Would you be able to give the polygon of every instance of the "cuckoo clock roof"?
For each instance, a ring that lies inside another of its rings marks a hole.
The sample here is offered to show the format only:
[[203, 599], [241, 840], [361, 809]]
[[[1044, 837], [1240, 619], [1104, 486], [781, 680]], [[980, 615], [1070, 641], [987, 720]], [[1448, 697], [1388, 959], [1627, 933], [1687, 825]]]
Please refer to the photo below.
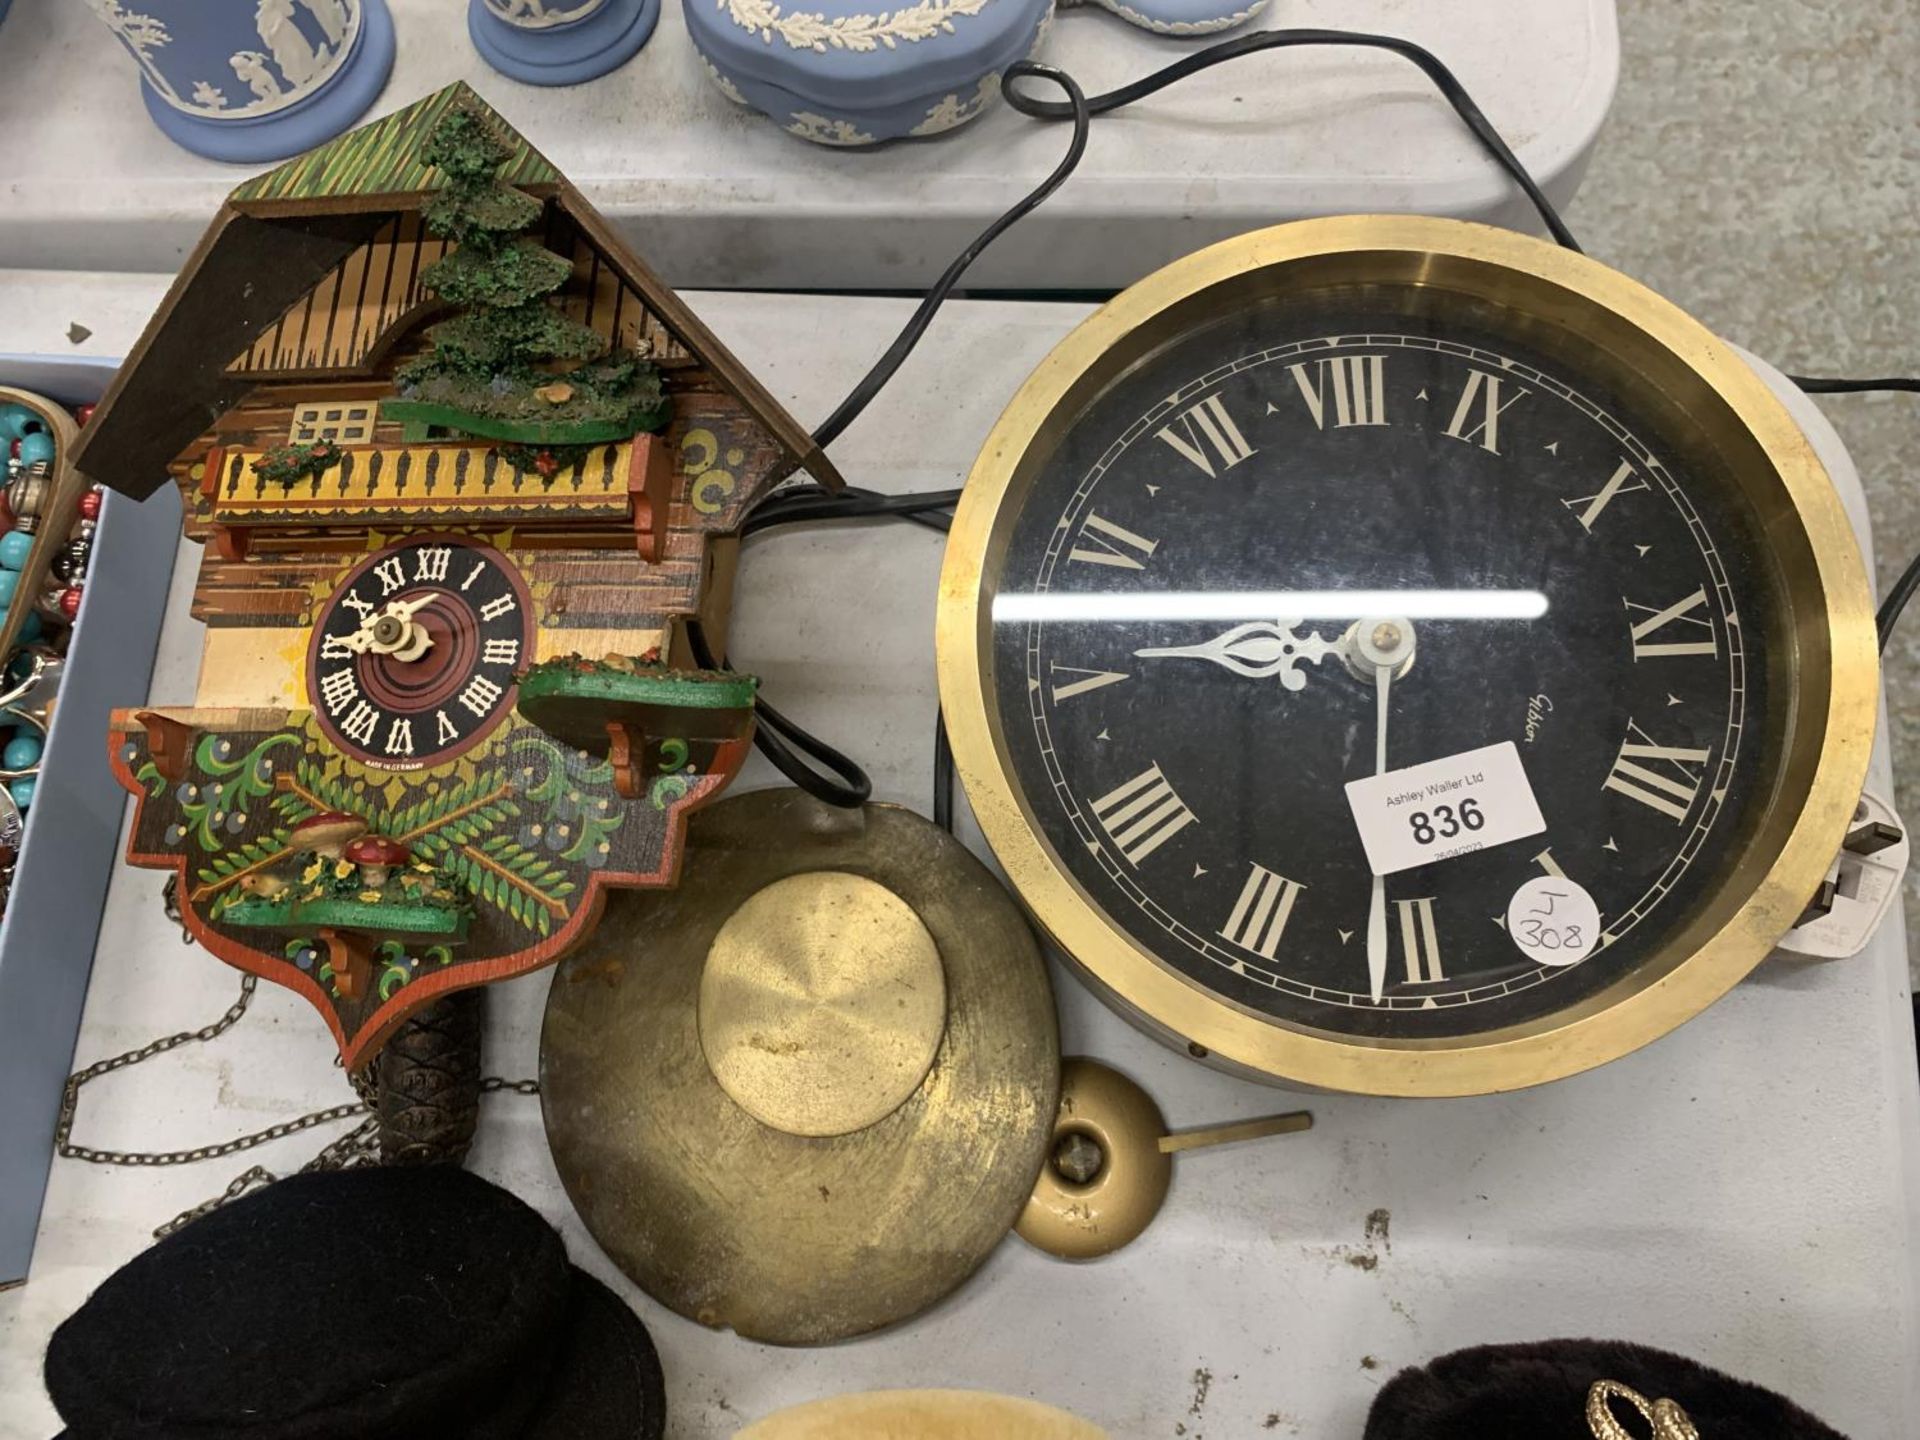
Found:
[[767, 430], [790, 461], [836, 489], [841, 478], [807, 432], [542, 155], [462, 82], [245, 183], [233, 192], [196, 248], [101, 402], [75, 455], [85, 475], [140, 499], [167, 481], [169, 464], [257, 385], [309, 379], [341, 380], [374, 375], [389, 348], [435, 306], [418, 275], [448, 247], [421, 225], [420, 207], [444, 183], [439, 171], [418, 159], [436, 123], [456, 105], [482, 115], [511, 152], [498, 177], [548, 204], [543, 244], [575, 260], [575, 280], [564, 290], [564, 308], [615, 343], [645, 349], [662, 368], [671, 392], [676, 369], [701, 366]]

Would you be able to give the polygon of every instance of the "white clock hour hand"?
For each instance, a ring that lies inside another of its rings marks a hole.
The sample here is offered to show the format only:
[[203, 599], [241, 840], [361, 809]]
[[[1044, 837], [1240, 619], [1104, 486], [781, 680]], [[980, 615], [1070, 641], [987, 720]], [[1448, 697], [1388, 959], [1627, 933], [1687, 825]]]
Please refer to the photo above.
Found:
[[435, 596], [430, 592], [410, 602], [393, 601], [388, 604], [388, 614], [399, 621], [403, 632], [400, 641], [393, 651], [395, 661], [408, 662], [418, 660], [432, 648], [432, 638], [424, 625], [415, 623], [412, 618], [415, 612], [429, 603]]
[[350, 651], [363, 654], [369, 651], [393, 655], [397, 660], [408, 661], [417, 659], [431, 648], [432, 642], [424, 627], [413, 624], [412, 615], [435, 598], [432, 592], [410, 601], [391, 601], [378, 613], [369, 616], [353, 634], [341, 638], [341, 644]]
[[1138, 658], [1189, 658], [1207, 660], [1248, 678], [1278, 677], [1284, 689], [1296, 692], [1305, 686], [1306, 677], [1297, 667], [1303, 662], [1316, 664], [1327, 655], [1341, 653], [1341, 642], [1325, 640], [1313, 631], [1298, 637], [1293, 632], [1299, 620], [1283, 620], [1276, 622], [1250, 622], [1234, 627], [1209, 642], [1193, 646], [1142, 648], [1132, 653]]

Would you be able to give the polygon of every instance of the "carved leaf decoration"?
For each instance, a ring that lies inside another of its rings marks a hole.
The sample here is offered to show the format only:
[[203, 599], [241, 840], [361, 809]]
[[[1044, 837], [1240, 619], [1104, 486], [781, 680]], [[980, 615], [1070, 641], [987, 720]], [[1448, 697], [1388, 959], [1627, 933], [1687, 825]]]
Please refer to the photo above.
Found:
[[[196, 878], [203, 885], [212, 885], [232, 875], [260, 864], [285, 850], [289, 833], [287, 828], [281, 827], [266, 832], [259, 837], [229, 849], [211, 854], [206, 865], [197, 869]], [[245, 897], [245, 893], [237, 884], [227, 888], [214, 897], [209, 906], [208, 919], [217, 919], [236, 901]]]
[[955, 34], [954, 18], [978, 15], [991, 0], [926, 0], [889, 12], [843, 15], [831, 18], [817, 12], [784, 12], [781, 6], [768, 0], [718, 0], [720, 7], [737, 24], [770, 43], [776, 36], [790, 48], [824, 53], [831, 49], [854, 53], [872, 53], [881, 49], [894, 50], [901, 41], [913, 43], [942, 34]]

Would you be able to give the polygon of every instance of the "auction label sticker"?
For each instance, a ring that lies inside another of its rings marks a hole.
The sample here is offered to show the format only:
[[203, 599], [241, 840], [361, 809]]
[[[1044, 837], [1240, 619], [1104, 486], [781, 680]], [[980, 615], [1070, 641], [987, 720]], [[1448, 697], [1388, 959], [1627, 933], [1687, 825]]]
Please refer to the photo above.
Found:
[[1373, 873], [1383, 876], [1539, 834], [1546, 828], [1515, 744], [1509, 741], [1346, 783], [1346, 795]]
[[1541, 964], [1560, 967], [1575, 965], [1599, 948], [1601, 933], [1599, 910], [1590, 893], [1577, 882], [1558, 876], [1547, 875], [1530, 878], [1518, 888], [1509, 904], [1506, 917], [1507, 933], [1524, 953]]

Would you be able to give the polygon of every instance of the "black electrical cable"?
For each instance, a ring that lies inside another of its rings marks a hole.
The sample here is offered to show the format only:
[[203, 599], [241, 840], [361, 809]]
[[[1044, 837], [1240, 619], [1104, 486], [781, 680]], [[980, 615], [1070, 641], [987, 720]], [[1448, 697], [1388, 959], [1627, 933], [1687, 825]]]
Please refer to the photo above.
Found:
[[[1552, 204], [1451, 70], [1428, 50], [1403, 38], [1369, 33], [1297, 27], [1242, 35], [1194, 52], [1141, 79], [1085, 101], [1086, 115], [1108, 114], [1201, 71], [1248, 54], [1283, 48], [1332, 46], [1379, 49], [1396, 55], [1419, 67], [1485, 149], [1531, 202], [1554, 239], [1563, 247], [1579, 252], [1581, 247]], [[1086, 123], [1080, 104], [1033, 99], [1020, 92], [1013, 82], [1029, 76], [1072, 83], [1054, 68], [1021, 60], [1003, 72], [1003, 94], [1010, 105], [1022, 114], [1044, 119], [1073, 118], [1083, 148]]]
[[[900, 518], [944, 532], [951, 519], [945, 512], [958, 500], [958, 490], [892, 496], [853, 487], [835, 493], [810, 482], [777, 490], [751, 512], [740, 530], [743, 538], [788, 524], [853, 518]], [[871, 794], [871, 780], [857, 762], [816, 737], [757, 694], [755, 743], [764, 756], [795, 784], [826, 803], [845, 809], [861, 805]], [[714, 669], [716, 662], [696, 621], [688, 626], [689, 642], [697, 664]], [[837, 779], [825, 774], [806, 757], [828, 768]]]
[[[951, 521], [945, 512], [958, 500], [958, 490], [891, 496], [851, 487], [836, 493], [811, 483], [778, 490], [750, 514], [740, 530], [744, 538], [786, 524], [857, 518], [900, 518], [943, 532]], [[871, 781], [859, 764], [788, 718], [761, 695], [756, 695], [756, 745], [765, 757], [795, 784], [826, 803], [845, 809], [862, 805], [871, 794]], [[697, 664], [708, 669], [729, 665], [715, 659], [697, 621], [687, 625], [690, 648]]]
[[[1058, 67], [1027, 60], [1015, 62], [1002, 73], [1002, 93], [1011, 108], [1033, 119], [1071, 119], [1074, 130], [1065, 155], [1049, 175], [986, 228], [952, 262], [928, 290], [895, 340], [812, 435], [823, 448], [839, 437], [900, 368], [973, 262], [1004, 232], [1048, 199], [1078, 166], [1085, 154], [1092, 116], [1112, 112], [1192, 75], [1247, 54], [1282, 48], [1342, 46], [1377, 49], [1402, 57], [1421, 70], [1502, 170], [1517, 184], [1560, 246], [1579, 252], [1578, 242], [1553, 205], [1453, 72], [1427, 49], [1399, 37], [1357, 32], [1301, 28], [1261, 32], [1228, 40], [1186, 56], [1130, 84], [1089, 99], [1072, 77]], [[1024, 93], [1017, 82], [1038, 79], [1060, 87], [1066, 100], [1042, 100]]]
[[[1577, 252], [1581, 248], [1559, 214], [1451, 70], [1425, 48], [1397, 37], [1314, 29], [1290, 29], [1234, 38], [1189, 55], [1135, 82], [1089, 100], [1074, 79], [1056, 67], [1023, 59], [1002, 72], [1002, 90], [1012, 109], [1036, 119], [1072, 119], [1072, 137], [1060, 162], [1043, 180], [980, 233], [931, 286], [892, 343], [812, 435], [823, 448], [843, 434], [905, 362], [973, 262], [1006, 230], [1037, 208], [1072, 174], [1085, 154], [1092, 116], [1116, 110], [1193, 74], [1249, 53], [1299, 46], [1348, 46], [1383, 50], [1408, 60], [1424, 73], [1500, 167], [1520, 187], [1558, 243]], [[834, 493], [811, 483], [777, 488], [750, 513], [741, 529], [744, 536], [787, 524], [839, 519], [896, 517], [945, 531], [958, 490], [892, 495], [850, 488]], [[864, 802], [872, 786], [855, 762], [802, 729], [760, 698], [755, 706], [763, 721], [755, 736], [762, 753], [795, 783], [832, 805], [851, 806]], [[952, 829], [953, 766], [943, 720], [936, 719], [935, 819]], [[1030, 80], [1052, 83], [1066, 99], [1046, 102], [1023, 93], [1017, 83]], [[688, 628], [697, 662], [710, 669], [715, 664], [696, 623]], [[811, 756], [835, 772], [844, 784], [825, 777], [801, 755]]]
[[[1904, 376], [1863, 378], [1841, 377], [1812, 377], [1789, 375], [1788, 380], [1804, 392], [1810, 394], [1855, 394], [1881, 392], [1920, 393], [1920, 377]], [[1920, 586], [1920, 555], [1915, 555], [1908, 563], [1883, 599], [1876, 615], [1876, 632], [1879, 651], [1884, 652], [1898, 621]]]
[[[951, 519], [945, 512], [958, 500], [958, 490], [892, 496], [851, 487], [836, 493], [810, 483], [777, 491], [751, 513], [740, 531], [744, 538], [785, 524], [859, 518], [899, 518], [945, 532]], [[856, 762], [798, 725], [758, 695], [755, 709], [760, 720], [754, 742], [768, 760], [797, 785], [829, 804], [848, 809], [861, 804], [871, 795], [871, 780]], [[688, 625], [689, 641], [697, 664], [712, 669], [716, 662], [697, 623]], [[840, 777], [837, 781], [823, 774], [807, 757], [811, 757]]]
[[[1006, 230], [1037, 208], [1074, 172], [1085, 154], [1092, 116], [1117, 110], [1192, 75], [1248, 54], [1283, 48], [1340, 46], [1376, 49], [1400, 56], [1421, 70], [1488, 153], [1526, 196], [1558, 244], [1579, 253], [1580, 245], [1556, 209], [1453, 72], [1426, 48], [1396, 36], [1298, 27], [1240, 36], [1192, 53], [1132, 83], [1089, 99], [1071, 76], [1057, 67], [1028, 60], [1017, 61], [1002, 72], [1002, 93], [1012, 109], [1031, 118], [1072, 120], [1073, 132], [1065, 155], [1049, 175], [980, 233], [931, 286], [890, 346], [812, 435], [823, 448], [839, 437], [900, 368], [973, 262]], [[1018, 82], [1037, 79], [1060, 87], [1066, 100], [1042, 100], [1024, 93]]]
[[950, 833], [954, 830], [953, 809], [955, 769], [953, 756], [942, 709], [937, 708], [935, 722], [933, 776], [932, 814], [935, 823]]
[[1920, 555], [1916, 555], [1908, 564], [1884, 598], [1876, 615], [1876, 630], [1879, 651], [1884, 652], [1898, 620], [1920, 585]]
[[945, 532], [951, 519], [946, 513], [958, 500], [960, 491], [952, 490], [892, 495], [851, 487], [835, 493], [810, 482], [777, 490], [750, 513], [740, 532], [744, 537], [787, 524], [861, 518], [902, 518]]
[[1066, 153], [1050, 175], [988, 226], [954, 259], [924, 297], [891, 345], [828, 418], [812, 434], [823, 448], [843, 433], [904, 362], [973, 261], [1001, 234], [1044, 202], [1078, 166], [1086, 148], [1091, 118], [1084, 94], [1074, 79], [1055, 67], [1021, 61], [1009, 69], [1007, 76], [1019, 72], [1056, 83], [1069, 97], [1061, 113], [1073, 115], [1073, 134]]
[[[1030, 61], [1018, 61], [1003, 73], [1003, 92], [1014, 110], [1036, 118], [1073, 120], [1073, 133], [1064, 157], [1050, 174], [978, 235], [930, 288], [890, 346], [813, 434], [822, 447], [837, 439], [898, 371], [971, 264], [997, 237], [1044, 202], [1078, 166], [1086, 150], [1092, 114], [1110, 112], [1202, 70], [1249, 53], [1292, 46], [1349, 45], [1397, 53], [1421, 69], [1500, 166], [1520, 186], [1560, 245], [1578, 251], [1578, 244], [1557, 211], [1451, 71], [1425, 48], [1395, 37], [1298, 28], [1240, 37], [1189, 55], [1136, 82], [1089, 101], [1077, 83], [1059, 68]], [[787, 524], [838, 519], [896, 516], [945, 531], [957, 490], [890, 496], [863, 490], [832, 492], [811, 484], [775, 490], [745, 520], [743, 536]], [[870, 793], [870, 781], [854, 762], [790, 721], [761, 698], [756, 707], [764, 722], [756, 733], [756, 745], [788, 778], [830, 804], [857, 805]], [[952, 829], [953, 766], [943, 719], [936, 719], [935, 820]], [[1017, 89], [1017, 82], [1031, 79], [1053, 83], [1066, 95], [1065, 101], [1041, 101]], [[696, 625], [688, 627], [698, 662], [709, 668], [714, 664]], [[845, 784], [826, 779], [796, 751], [811, 755], [834, 770]]]
[[[1021, 60], [1002, 73], [1002, 91], [1011, 108], [1034, 119], [1072, 119], [1074, 133], [1064, 158], [1044, 180], [986, 229], [948, 266], [887, 350], [814, 434], [822, 447], [841, 435], [900, 368], [973, 261], [1005, 230], [1039, 206], [1066, 180], [1084, 156], [1092, 115], [1112, 113], [1192, 75], [1248, 54], [1293, 47], [1350, 47], [1382, 50], [1408, 60], [1424, 73], [1497, 164], [1524, 193], [1557, 243], [1580, 254], [1581, 247], [1557, 210], [1451, 70], [1427, 49], [1396, 36], [1302, 28], [1243, 35], [1194, 52], [1136, 81], [1089, 99], [1072, 78], [1055, 67]], [[944, 531], [957, 490], [890, 496], [860, 489], [833, 493], [812, 485], [776, 491], [746, 521], [745, 535], [784, 524], [833, 519], [897, 516]], [[1920, 377], [1853, 378], [1788, 376], [1806, 394], [1920, 392]], [[1879, 644], [1883, 651], [1899, 618], [1920, 587], [1920, 556], [1914, 557], [1885, 597], [1875, 618]], [[952, 760], [942, 719], [936, 719], [935, 817], [951, 829]], [[1065, 101], [1040, 100], [1019, 89], [1020, 80], [1048, 80], [1066, 93]], [[794, 741], [846, 759], [793, 726]]]
[[1920, 377], [1890, 377], [1865, 379], [1805, 377], [1789, 375], [1788, 379], [1804, 392], [1811, 394], [1839, 394], [1881, 392], [1920, 393]]
[[[842, 808], [857, 808], [871, 796], [871, 781], [859, 764], [799, 726], [766, 701], [763, 695], [755, 696], [755, 744], [767, 758], [796, 785], [827, 804]], [[731, 669], [730, 665], [712, 655], [699, 620], [688, 620], [686, 632], [695, 663], [704, 669]], [[817, 762], [832, 774], [824, 773], [804, 756]]]

